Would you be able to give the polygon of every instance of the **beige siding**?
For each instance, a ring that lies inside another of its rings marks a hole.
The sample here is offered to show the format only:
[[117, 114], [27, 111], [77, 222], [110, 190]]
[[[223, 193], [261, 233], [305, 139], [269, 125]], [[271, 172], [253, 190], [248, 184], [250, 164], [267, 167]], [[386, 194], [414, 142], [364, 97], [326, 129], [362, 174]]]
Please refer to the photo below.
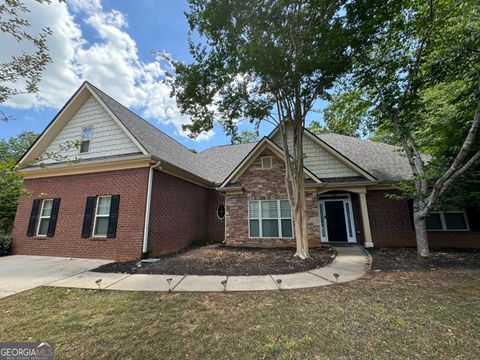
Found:
[[[311, 139], [306, 134], [304, 137], [304, 153], [305, 157], [304, 162], [305, 167], [318, 177], [320, 178], [343, 177], [358, 176], [359, 174], [332, 155]], [[272, 140], [275, 143], [283, 149], [283, 142], [279, 131]], [[291, 152], [293, 141], [290, 130], [288, 138], [288, 146]]]
[[[72, 160], [76, 158], [84, 159], [93, 158], [104, 156], [110, 156], [140, 152], [140, 150], [127, 135], [117, 124], [113, 119], [97, 101], [93, 96], [90, 96], [56, 137], [47, 147], [46, 152], [62, 153], [62, 157], [61, 161], [68, 160]], [[81, 140], [82, 127], [93, 127], [93, 134], [88, 153], [79, 154], [79, 149], [73, 148], [60, 152], [60, 147], [65, 145], [67, 141], [74, 141]], [[46, 158], [45, 163], [52, 163], [54, 160]], [[64, 160], [63, 156], [67, 157]]]

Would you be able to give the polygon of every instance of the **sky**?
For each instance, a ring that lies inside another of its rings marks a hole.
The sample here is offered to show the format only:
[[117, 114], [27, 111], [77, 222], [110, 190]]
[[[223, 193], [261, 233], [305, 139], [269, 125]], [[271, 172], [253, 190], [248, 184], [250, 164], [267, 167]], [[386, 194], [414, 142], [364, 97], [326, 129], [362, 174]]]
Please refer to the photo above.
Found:
[[[170, 97], [170, 89], [162, 80], [168, 66], [157, 58], [154, 52], [167, 51], [174, 59], [188, 62], [192, 60], [188, 50], [188, 26], [184, 13], [187, 9], [187, 1], [180, 0], [69, 0], [67, 4], [53, 1], [51, 5], [39, 4], [32, 0], [24, 0], [31, 12], [27, 16], [31, 24], [31, 32], [35, 33], [47, 26], [54, 32], [47, 41], [52, 61], [45, 71], [37, 94], [16, 95], [0, 106], [0, 110], [13, 117], [8, 123], [0, 122], [0, 138], [8, 138], [26, 130], [41, 132], [85, 79], [89, 81], [160, 129], [186, 146], [200, 151], [211, 146], [226, 144], [231, 141], [219, 126], [192, 139], [182, 129], [182, 125], [190, 122], [188, 117], [181, 114], [174, 99]], [[29, 51], [27, 47], [0, 33], [0, 62], [7, 61], [22, 50]], [[265, 123], [260, 128], [261, 135], [267, 135], [272, 129], [272, 125]], [[242, 121], [239, 125], [240, 130], [254, 128], [248, 121]], [[307, 119], [320, 118], [320, 113], [312, 113]], [[325, 106], [320, 102], [318, 107]]]

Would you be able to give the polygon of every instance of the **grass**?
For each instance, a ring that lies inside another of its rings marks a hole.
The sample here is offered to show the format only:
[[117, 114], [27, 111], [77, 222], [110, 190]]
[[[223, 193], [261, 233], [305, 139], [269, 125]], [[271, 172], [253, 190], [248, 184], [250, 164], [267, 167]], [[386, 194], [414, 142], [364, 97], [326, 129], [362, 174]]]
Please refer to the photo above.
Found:
[[0, 300], [0, 341], [56, 341], [56, 359], [94, 358], [99, 359], [121, 358], [126, 359], [345, 359], [412, 359], [423, 358], [446, 359], [477, 359], [480, 346], [480, 270], [450, 270], [444, 271], [375, 273], [355, 282], [309, 290], [273, 292], [210, 294], [171, 294], [77, 290], [43, 287]]

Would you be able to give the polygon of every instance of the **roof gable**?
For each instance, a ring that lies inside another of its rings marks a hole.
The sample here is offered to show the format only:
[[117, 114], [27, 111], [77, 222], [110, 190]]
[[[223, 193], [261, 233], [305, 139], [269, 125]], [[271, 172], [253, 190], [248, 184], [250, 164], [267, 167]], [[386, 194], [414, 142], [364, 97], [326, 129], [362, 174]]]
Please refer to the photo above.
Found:
[[[283, 159], [284, 154], [282, 149], [268, 138], [264, 137], [261, 141], [257, 143], [249, 153], [244, 158], [221, 184], [220, 188], [226, 188], [228, 184], [234, 182], [244, 173], [263, 151], [267, 148], [275, 154]], [[306, 176], [310, 178], [317, 183], [321, 182], [311, 171], [304, 167], [304, 171]]]
[[[146, 150], [140, 144], [88, 87], [88, 83], [84, 83], [67, 102], [23, 156], [17, 164], [22, 167], [34, 164], [47, 150], [57, 153], [62, 152], [62, 160], [72, 160], [76, 158], [85, 159], [126, 154], [147, 154]], [[80, 154], [76, 148], [63, 149], [59, 148], [68, 141], [77, 141], [81, 139], [81, 131], [84, 126], [93, 126], [91, 149], [88, 153]], [[56, 163], [54, 159], [46, 158], [41, 163]]]
[[[362, 178], [372, 181], [377, 180], [368, 171], [361, 167], [343, 154], [327, 144], [307, 130], [305, 128], [304, 135], [304, 165], [317, 176], [321, 181], [328, 181], [328, 179], [333, 179], [337, 180], [343, 178]], [[283, 148], [283, 142], [278, 126], [269, 136], [279, 147]], [[293, 147], [293, 137], [290, 132], [293, 132], [289, 129], [287, 135], [289, 148]]]

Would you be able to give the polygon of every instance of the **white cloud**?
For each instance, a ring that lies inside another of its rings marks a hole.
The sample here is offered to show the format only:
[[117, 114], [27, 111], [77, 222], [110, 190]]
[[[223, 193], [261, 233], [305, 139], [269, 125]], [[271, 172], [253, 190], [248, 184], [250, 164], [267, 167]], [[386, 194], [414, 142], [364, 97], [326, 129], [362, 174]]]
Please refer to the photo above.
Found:
[[[182, 125], [190, 122], [188, 117], [181, 114], [174, 99], [170, 97], [170, 87], [162, 82], [165, 72], [159, 59], [154, 59], [150, 62], [144, 62], [139, 57], [136, 43], [127, 32], [128, 22], [126, 16], [117, 10], [105, 11], [100, 0], [72, 0], [67, 4], [54, 2], [50, 5], [41, 4], [28, 0], [27, 4], [32, 11], [29, 15], [32, 32], [38, 32], [42, 28], [47, 26], [54, 32], [47, 42], [53, 62], [47, 67], [39, 87], [39, 93], [15, 96], [3, 105], [18, 108], [26, 108], [61, 107], [84, 80], [88, 80], [125, 105], [141, 109], [142, 115], [162, 123], [175, 126], [176, 134], [187, 137], [189, 133], [182, 131]], [[13, 41], [6, 41], [1, 37], [3, 54], [1, 61], [19, 52], [18, 44]], [[81, 25], [86, 26], [96, 33], [95, 41], [89, 41], [83, 36]], [[209, 140], [215, 133], [211, 131], [197, 136], [197, 141]]]

